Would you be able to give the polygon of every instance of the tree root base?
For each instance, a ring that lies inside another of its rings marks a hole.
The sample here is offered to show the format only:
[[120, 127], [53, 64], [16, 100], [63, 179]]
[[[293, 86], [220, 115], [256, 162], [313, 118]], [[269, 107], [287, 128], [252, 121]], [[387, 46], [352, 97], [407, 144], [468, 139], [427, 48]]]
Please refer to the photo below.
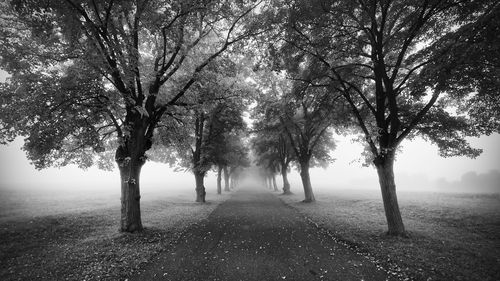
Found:
[[384, 235], [389, 237], [400, 238], [409, 239], [411, 238], [409, 234], [406, 231], [402, 233], [398, 232], [392, 232], [388, 231], [384, 233]]

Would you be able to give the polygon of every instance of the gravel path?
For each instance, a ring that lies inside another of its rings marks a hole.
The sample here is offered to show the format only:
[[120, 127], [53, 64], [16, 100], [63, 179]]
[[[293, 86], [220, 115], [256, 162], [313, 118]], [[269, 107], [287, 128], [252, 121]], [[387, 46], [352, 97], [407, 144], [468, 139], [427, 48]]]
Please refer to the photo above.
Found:
[[207, 220], [191, 227], [172, 249], [164, 252], [139, 273], [128, 280], [303, 280], [386, 280], [389, 276], [382, 270], [378, 270], [376, 266], [367, 259], [336, 243], [309, 224], [294, 210], [288, 207], [274, 195], [263, 189], [245, 188], [234, 192], [231, 198], [217, 207]]

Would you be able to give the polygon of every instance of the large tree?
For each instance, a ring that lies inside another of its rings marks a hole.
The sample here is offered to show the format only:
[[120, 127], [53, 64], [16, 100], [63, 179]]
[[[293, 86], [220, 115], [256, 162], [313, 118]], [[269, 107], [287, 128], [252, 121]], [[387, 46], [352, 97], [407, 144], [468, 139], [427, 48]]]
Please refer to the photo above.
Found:
[[1, 137], [12, 139], [12, 133], [28, 137], [24, 147], [31, 159], [39, 169], [53, 164], [82, 163], [87, 167], [95, 161], [89, 150], [101, 151], [106, 147], [116, 147], [115, 160], [120, 171], [121, 189], [121, 230], [131, 232], [141, 230], [139, 176], [146, 159], [145, 153], [151, 148], [155, 130], [176, 106], [183, 106], [178, 102], [198, 78], [198, 74], [217, 57], [226, 52], [245, 39], [260, 33], [266, 28], [259, 19], [265, 13], [255, 8], [264, 1], [198, 1], [194, 0], [148, 1], [39, 0], [32, 1], [15, 0], [7, 3], [2, 2], [1, 35], [0, 66], [12, 75], [8, 84], [2, 85], [2, 99], [11, 103], [2, 106], [1, 129], [10, 133]]
[[[467, 46], [481, 46], [477, 41], [483, 42], [482, 48], [499, 49], [487, 42], [493, 41], [490, 26], [498, 23], [498, 1], [431, 0], [417, 1], [404, 0], [316, 1], [305, 1], [300, 0], [290, 2], [288, 20], [285, 24], [286, 35], [280, 50], [299, 59], [306, 57], [315, 61], [315, 74], [307, 78], [315, 86], [327, 84], [341, 92], [350, 106], [366, 145], [369, 158], [377, 170], [390, 235], [406, 235], [398, 204], [393, 169], [396, 152], [403, 140], [419, 135], [437, 144], [442, 156], [466, 155], [475, 158], [482, 150], [470, 147], [465, 138], [498, 131], [498, 118], [492, 123], [479, 117], [472, 110], [479, 108], [491, 108], [491, 99], [485, 107], [469, 101], [487, 102], [488, 98], [496, 96], [494, 87], [484, 87], [482, 76], [492, 77], [492, 81], [498, 81], [498, 64], [475, 64], [481, 75], [476, 75], [465, 61]], [[452, 107], [462, 108], [468, 103], [469, 107], [466, 115], [456, 111]], [[475, 26], [477, 33], [470, 32]]]

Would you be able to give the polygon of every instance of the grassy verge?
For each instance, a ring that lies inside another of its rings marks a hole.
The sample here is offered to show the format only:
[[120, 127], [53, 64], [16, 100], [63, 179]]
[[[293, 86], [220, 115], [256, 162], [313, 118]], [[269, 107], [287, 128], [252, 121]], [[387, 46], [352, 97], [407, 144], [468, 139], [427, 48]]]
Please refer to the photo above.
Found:
[[11, 216], [4, 215], [0, 217], [0, 280], [123, 280], [160, 252], [168, 248], [182, 233], [190, 225], [204, 219], [222, 202], [230, 195], [209, 196], [206, 204], [193, 203], [194, 193], [150, 196], [153, 200], [141, 200], [142, 218], [146, 230], [137, 234], [119, 233], [119, 204], [98, 204], [92, 207], [88, 199], [81, 199], [79, 203], [75, 201], [71, 210], [67, 213], [62, 209], [48, 205], [40, 215], [22, 215], [22, 212], [11, 210]]
[[341, 191], [316, 192], [317, 202], [310, 204], [299, 202], [304, 198], [301, 193], [289, 196], [279, 196], [283, 201], [303, 214], [322, 229], [326, 229], [334, 239], [344, 242], [362, 254], [368, 254], [386, 267], [393, 267], [392, 270], [401, 271], [401, 275], [413, 280], [500, 280], [500, 195], [492, 195], [400, 192], [399, 199], [405, 225], [410, 235], [409, 239], [389, 237], [385, 235], [386, 225], [381, 197], [377, 191], [352, 191]]

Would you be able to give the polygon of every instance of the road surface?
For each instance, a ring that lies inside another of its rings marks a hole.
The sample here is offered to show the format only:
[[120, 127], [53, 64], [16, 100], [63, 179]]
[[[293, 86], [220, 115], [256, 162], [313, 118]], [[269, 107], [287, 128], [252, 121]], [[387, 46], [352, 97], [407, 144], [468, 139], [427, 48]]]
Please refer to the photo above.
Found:
[[275, 195], [266, 190], [257, 188], [245, 188], [234, 192], [230, 199], [219, 205], [206, 220], [189, 228], [173, 247], [161, 254], [138, 274], [127, 280], [262, 280], [387, 280], [388, 276], [383, 270], [379, 270], [374, 264], [364, 257], [335, 242], [326, 235], [320, 232], [293, 209], [287, 206]]

